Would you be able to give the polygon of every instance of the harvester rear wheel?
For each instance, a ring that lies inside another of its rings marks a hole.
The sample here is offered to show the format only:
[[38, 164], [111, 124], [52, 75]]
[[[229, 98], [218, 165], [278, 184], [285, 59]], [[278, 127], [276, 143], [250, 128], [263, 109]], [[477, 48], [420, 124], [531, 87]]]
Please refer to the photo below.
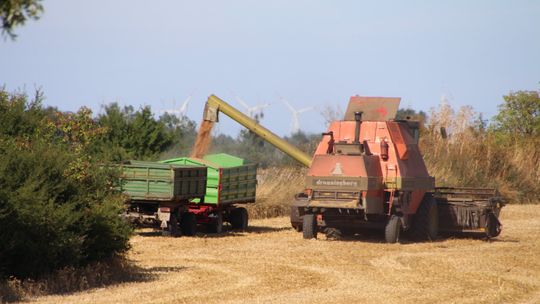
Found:
[[246, 209], [242, 207], [238, 208], [236, 208], [230, 211], [230, 222], [233, 229], [235, 229], [243, 231], [247, 229], [248, 225], [248, 213]]
[[302, 224], [303, 230], [303, 238], [306, 239], [312, 239], [317, 238], [318, 227], [317, 226], [317, 222], [316, 218], [314, 214], [305, 214], [303, 217], [303, 226]]
[[438, 213], [437, 203], [431, 194], [425, 194], [425, 195], [413, 219], [413, 223], [411, 227], [411, 234], [414, 239], [422, 241], [431, 240], [435, 240], [437, 237], [439, 228]]
[[192, 236], [196, 235], [197, 227], [197, 220], [195, 214], [188, 212], [186, 212], [182, 214], [182, 215], [180, 223], [182, 234], [188, 236]]
[[395, 215], [392, 215], [386, 224], [385, 229], [385, 239], [387, 243], [395, 243], [399, 242], [401, 230], [402, 228], [402, 222], [399, 216]]

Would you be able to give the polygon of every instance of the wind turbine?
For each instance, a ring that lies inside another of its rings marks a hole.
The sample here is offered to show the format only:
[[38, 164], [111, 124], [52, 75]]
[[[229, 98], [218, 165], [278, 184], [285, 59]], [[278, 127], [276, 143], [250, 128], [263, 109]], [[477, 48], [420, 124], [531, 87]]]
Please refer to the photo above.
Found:
[[175, 108], [171, 109], [164, 110], [162, 111], [171, 114], [176, 115], [180, 118], [185, 117], [186, 115], [189, 103], [192, 97], [192, 95], [189, 95], [183, 102], [179, 108], [177, 109], [175, 105], [173, 107]]
[[245, 108], [247, 114], [250, 118], [254, 118], [255, 116], [256, 115], [261, 113], [261, 110], [265, 108], [270, 106], [270, 103], [264, 103], [258, 104], [254, 106], [249, 106], [245, 101], [235, 94], [233, 92], [233, 94], [242, 107]]
[[281, 101], [285, 104], [292, 114], [292, 131], [291, 129], [292, 134], [293, 134], [297, 133], [300, 129], [300, 127], [299, 114], [315, 109], [312, 107], [308, 107], [296, 110], [285, 98], [281, 97]]

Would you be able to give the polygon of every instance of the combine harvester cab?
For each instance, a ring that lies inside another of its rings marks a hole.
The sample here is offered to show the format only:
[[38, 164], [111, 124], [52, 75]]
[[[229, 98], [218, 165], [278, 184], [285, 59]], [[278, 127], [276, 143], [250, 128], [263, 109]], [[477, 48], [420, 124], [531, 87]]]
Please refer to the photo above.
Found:
[[188, 212], [189, 202], [193, 199], [199, 199], [203, 200], [206, 193], [207, 177], [207, 167], [196, 165], [175, 165], [152, 162], [130, 161], [119, 166], [121, 172], [120, 189], [126, 197], [127, 208], [124, 216], [138, 224], [159, 225], [165, 233], [175, 236], [179, 235], [180, 231], [185, 235], [194, 235], [196, 231], [196, 219], [194, 214]]
[[210, 154], [203, 157], [204, 159], [184, 157], [161, 161], [164, 163], [170, 164], [203, 166], [207, 168], [207, 178], [206, 191], [203, 199], [198, 198], [190, 200], [188, 206], [189, 212], [196, 215], [197, 223], [207, 226], [213, 232], [218, 233], [222, 232], [224, 222], [229, 222], [233, 229], [244, 230], [248, 227], [248, 211], [243, 207], [239, 207], [238, 205], [254, 203], [255, 201], [257, 182], [257, 166], [253, 164], [245, 164], [243, 159], [223, 153], [219, 154]]
[[386, 242], [396, 243], [404, 231], [417, 240], [434, 240], [440, 231], [484, 232], [487, 237], [494, 237], [500, 233], [499, 213], [503, 203], [492, 189], [470, 189], [466, 198], [458, 188], [445, 192], [440, 188], [435, 189], [435, 180], [429, 174], [418, 145], [419, 135], [419, 122], [395, 119], [400, 102], [400, 98], [368, 97], [352, 96], [343, 120], [332, 122], [312, 157], [294, 147], [213, 94], [207, 101], [204, 114], [204, 120], [216, 122], [220, 112], [230, 117], [309, 168], [304, 192], [297, 195], [291, 209], [291, 224], [307, 239], [316, 238], [319, 231], [328, 228], [338, 229], [342, 231], [353, 231], [359, 228], [378, 228], [384, 230]]

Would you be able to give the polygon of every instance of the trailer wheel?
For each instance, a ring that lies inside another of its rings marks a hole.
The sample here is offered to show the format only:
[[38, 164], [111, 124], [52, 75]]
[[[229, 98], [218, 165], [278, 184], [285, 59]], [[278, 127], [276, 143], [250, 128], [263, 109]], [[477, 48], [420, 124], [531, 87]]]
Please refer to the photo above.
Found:
[[168, 222], [168, 233], [173, 237], [177, 237], [180, 235], [179, 231], [177, 215], [175, 214], [178, 212], [171, 212], [169, 221]]
[[301, 232], [302, 232], [302, 224], [297, 224], [291, 223], [291, 226], [296, 230], [294, 231]]
[[303, 226], [302, 224], [303, 232], [303, 238], [306, 239], [316, 239], [317, 237], [318, 228], [316, 218], [314, 214], [305, 214], [303, 217]]
[[487, 237], [490, 238], [497, 237], [501, 232], [501, 225], [496, 215], [492, 212], [490, 212], [487, 217], [486, 232]]
[[437, 238], [439, 227], [438, 212], [437, 203], [431, 194], [425, 194], [423, 199], [413, 218], [413, 223], [411, 227], [411, 234], [414, 239], [422, 241], [429, 240], [434, 240]]
[[192, 236], [196, 235], [197, 229], [197, 220], [195, 214], [188, 212], [184, 212], [181, 218], [180, 224], [182, 233], [187, 236]]
[[222, 212], [218, 212], [217, 214], [216, 212], [216, 217], [212, 224], [211, 225], [212, 232], [219, 234], [223, 232], [223, 217]]
[[243, 231], [247, 229], [248, 225], [248, 213], [246, 209], [242, 207], [238, 208], [236, 208], [230, 211], [230, 222], [233, 229], [235, 229]]
[[396, 215], [392, 215], [387, 222], [385, 228], [385, 239], [387, 243], [395, 243], [399, 242], [401, 230], [402, 228], [402, 222], [400, 217]]

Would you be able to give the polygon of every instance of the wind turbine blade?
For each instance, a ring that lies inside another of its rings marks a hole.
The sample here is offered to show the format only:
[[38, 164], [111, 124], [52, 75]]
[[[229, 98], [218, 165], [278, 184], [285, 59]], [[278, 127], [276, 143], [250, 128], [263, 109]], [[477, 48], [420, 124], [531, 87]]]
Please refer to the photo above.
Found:
[[290, 111], [294, 113], [295, 112], [297, 111], [294, 108], [285, 98], [281, 97], [281, 101], [285, 104]]
[[233, 92], [232, 93], [239, 104], [247, 110], [245, 111], [249, 111], [250, 107], [249, 106], [246, 102]]
[[186, 113], [187, 112], [187, 108], [190, 101], [192, 97], [192, 95], [191, 95], [189, 96], [188, 96], [182, 104], [179, 110], [179, 113], [183, 114], [182, 115]]
[[297, 113], [301, 113], [313, 110], [315, 108], [311, 107], [308, 107], [301, 109], [297, 111]]
[[265, 108], [269, 106], [271, 104], [265, 103], [267, 104], [263, 104], [257, 105], [253, 107], [251, 107], [252, 112], [253, 111], [257, 111]]

